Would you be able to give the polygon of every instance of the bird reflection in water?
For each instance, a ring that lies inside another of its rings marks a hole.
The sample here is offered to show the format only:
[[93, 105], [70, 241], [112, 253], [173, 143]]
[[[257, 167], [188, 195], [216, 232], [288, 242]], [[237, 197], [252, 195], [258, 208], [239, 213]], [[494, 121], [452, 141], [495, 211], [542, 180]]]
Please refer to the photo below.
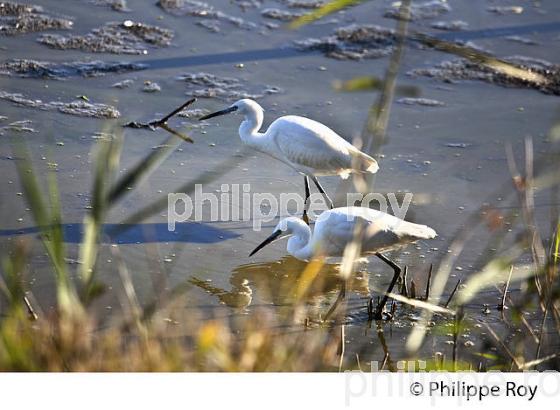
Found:
[[238, 282], [236, 277], [231, 276], [230, 281], [232, 287], [230, 291], [225, 290], [214, 286], [209, 282], [201, 280], [195, 277], [189, 279], [190, 283], [202, 289], [212, 296], [216, 296], [221, 303], [233, 308], [239, 309], [243, 309], [249, 306], [252, 302], [253, 292], [247, 279], [242, 279]]
[[[207, 282], [193, 277], [189, 281], [194, 285], [217, 297], [221, 303], [234, 308], [247, 308], [253, 301], [253, 296], [258, 295], [258, 303], [265, 305], [271, 305], [279, 307], [293, 304], [298, 283], [307, 263], [290, 256], [285, 256], [279, 260], [241, 265], [234, 269], [230, 278], [231, 290], [228, 291], [214, 286]], [[338, 266], [333, 264], [325, 264], [307, 291], [305, 301], [308, 305], [313, 316], [313, 310], [318, 316], [321, 310], [333, 302], [341, 288], [344, 281], [340, 278]], [[369, 295], [368, 273], [364, 272], [358, 272], [348, 281], [346, 290], [351, 291], [363, 296]]]

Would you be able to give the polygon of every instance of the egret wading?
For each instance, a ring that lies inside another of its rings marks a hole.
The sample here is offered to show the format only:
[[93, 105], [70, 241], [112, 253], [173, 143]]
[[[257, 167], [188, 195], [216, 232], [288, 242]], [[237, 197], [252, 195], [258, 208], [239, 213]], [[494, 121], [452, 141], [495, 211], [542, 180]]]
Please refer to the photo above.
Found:
[[405, 221], [395, 216], [373, 209], [362, 207], [340, 207], [323, 212], [318, 218], [315, 224], [314, 231], [298, 217], [288, 217], [279, 222], [271, 235], [251, 252], [250, 257], [267, 245], [280, 238], [288, 237], [287, 252], [300, 260], [308, 261], [315, 256], [332, 257], [342, 257], [346, 247], [353, 239], [356, 224], [362, 223], [364, 228], [361, 246], [361, 255], [375, 254], [411, 242], [422, 239], [431, 239], [437, 236], [436, 232], [430, 227]]
[[394, 275], [383, 300], [376, 310], [376, 317], [381, 318], [381, 311], [387, 300], [387, 294], [391, 292], [401, 273], [401, 267], [380, 252], [411, 242], [423, 239], [431, 239], [437, 236], [436, 232], [428, 226], [408, 222], [389, 214], [369, 208], [359, 207], [340, 207], [325, 212], [320, 215], [315, 224], [314, 231], [301, 219], [294, 217], [285, 218], [278, 223], [272, 234], [251, 252], [250, 257], [267, 245], [283, 237], [290, 237], [287, 244], [287, 252], [300, 260], [309, 260], [316, 256], [327, 257], [342, 257], [347, 246], [353, 241], [357, 224], [362, 224], [361, 249], [361, 255], [368, 255], [373, 254], [389, 265], [394, 270]]
[[379, 168], [376, 160], [359, 150], [328, 127], [316, 121], [304, 117], [291, 115], [281, 117], [275, 120], [264, 133], [259, 132], [263, 124], [264, 110], [258, 103], [250, 99], [241, 99], [226, 109], [201, 117], [200, 121], [235, 112], [239, 113], [245, 117], [239, 128], [239, 134], [242, 142], [252, 148], [269, 155], [283, 162], [304, 175], [305, 191], [305, 200], [304, 219], [307, 223], [307, 202], [310, 195], [309, 184], [309, 177], [313, 181], [319, 191], [324, 197], [332, 210], [333, 203], [317, 179], [317, 176], [339, 175], [344, 179], [354, 172], [374, 174]]

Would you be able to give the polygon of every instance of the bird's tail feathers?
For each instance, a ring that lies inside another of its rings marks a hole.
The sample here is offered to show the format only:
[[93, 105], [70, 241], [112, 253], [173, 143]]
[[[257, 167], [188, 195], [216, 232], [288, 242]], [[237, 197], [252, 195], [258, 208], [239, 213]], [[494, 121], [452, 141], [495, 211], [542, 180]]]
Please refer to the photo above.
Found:
[[353, 165], [356, 169], [355, 170], [356, 172], [373, 174], [377, 172], [379, 168], [379, 166], [376, 160], [370, 156], [358, 150], [352, 152], [353, 160]]
[[423, 239], [434, 239], [437, 235], [436, 231], [428, 226], [404, 221], [402, 221], [398, 229], [399, 233], [403, 238], [407, 238], [412, 241]]

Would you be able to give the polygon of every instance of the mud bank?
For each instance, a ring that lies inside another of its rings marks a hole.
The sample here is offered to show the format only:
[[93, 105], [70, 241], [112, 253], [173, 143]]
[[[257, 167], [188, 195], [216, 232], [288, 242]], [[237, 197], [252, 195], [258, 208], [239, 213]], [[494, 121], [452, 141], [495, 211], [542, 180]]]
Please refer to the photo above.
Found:
[[64, 50], [72, 49], [95, 53], [132, 54], [148, 54], [148, 47], [164, 47], [169, 46], [175, 34], [170, 30], [160, 27], [127, 20], [123, 22], [110, 22], [101, 27], [95, 29], [85, 35], [74, 35], [44, 34], [37, 39], [41, 43], [53, 48]]

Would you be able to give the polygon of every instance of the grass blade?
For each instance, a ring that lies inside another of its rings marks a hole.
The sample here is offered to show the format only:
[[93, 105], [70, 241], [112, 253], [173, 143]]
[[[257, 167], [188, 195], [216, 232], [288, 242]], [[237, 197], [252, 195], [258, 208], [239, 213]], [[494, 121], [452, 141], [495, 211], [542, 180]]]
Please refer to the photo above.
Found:
[[289, 24], [290, 29], [296, 29], [313, 22], [326, 16], [336, 12], [345, 8], [355, 6], [363, 2], [365, 0], [334, 0], [330, 2], [317, 9], [298, 18]]

